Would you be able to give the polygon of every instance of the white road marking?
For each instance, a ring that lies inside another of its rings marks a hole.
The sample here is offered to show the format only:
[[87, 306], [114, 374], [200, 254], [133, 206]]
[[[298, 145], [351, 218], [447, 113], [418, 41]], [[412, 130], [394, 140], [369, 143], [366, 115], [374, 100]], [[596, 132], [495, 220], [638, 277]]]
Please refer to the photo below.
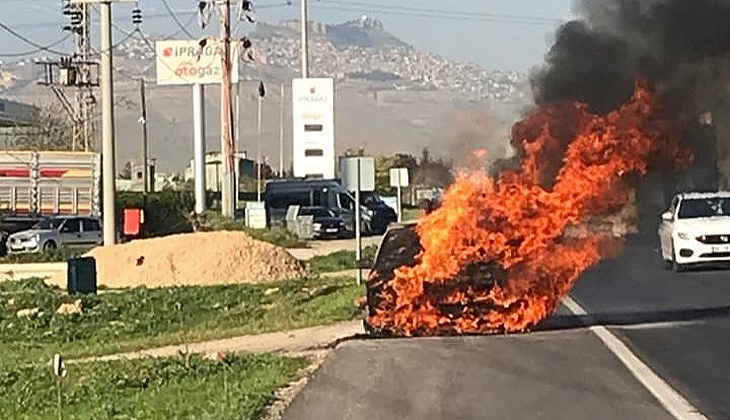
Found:
[[[604, 326], [593, 326], [589, 328], [627, 368], [633, 375], [665, 408], [676, 420], [709, 420], [705, 416], [645, 364], [621, 341]], [[563, 299], [563, 304], [576, 316], [590, 316], [583, 307], [582, 307], [569, 296]]]

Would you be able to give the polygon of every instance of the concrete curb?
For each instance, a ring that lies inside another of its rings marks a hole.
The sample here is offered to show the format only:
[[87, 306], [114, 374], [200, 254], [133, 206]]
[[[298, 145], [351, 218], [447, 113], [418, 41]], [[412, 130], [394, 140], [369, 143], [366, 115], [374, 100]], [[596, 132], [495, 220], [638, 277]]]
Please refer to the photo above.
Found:
[[210, 354], [218, 352], [238, 352], [259, 353], [282, 352], [297, 352], [330, 347], [343, 339], [363, 333], [362, 320], [356, 320], [325, 326], [319, 326], [295, 330], [237, 337], [210, 341], [168, 346], [138, 351], [74, 360], [74, 363], [123, 360], [130, 360], [144, 358], [158, 358], [175, 356], [181, 352], [197, 354]]

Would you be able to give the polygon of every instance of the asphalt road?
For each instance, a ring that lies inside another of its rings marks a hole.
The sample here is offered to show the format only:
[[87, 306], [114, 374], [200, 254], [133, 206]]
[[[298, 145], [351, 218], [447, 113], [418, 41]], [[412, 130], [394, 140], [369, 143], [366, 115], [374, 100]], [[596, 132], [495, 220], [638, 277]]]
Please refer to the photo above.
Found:
[[585, 274], [571, 295], [599, 322], [605, 325], [652, 369], [709, 419], [720, 420], [730, 419], [730, 271], [718, 270], [701, 270], [677, 274], [662, 270], [657, 254], [648, 247], [629, 246], [620, 258], [604, 262]]
[[583, 420], [588, 419], [670, 419], [674, 418], [587, 326], [604, 325], [640, 359], [690, 403], [711, 420], [730, 420], [730, 303], [730, 271], [705, 271], [677, 274], [664, 271], [654, 251], [649, 247], [628, 246], [619, 258], [603, 262], [585, 274], [571, 296], [590, 314], [587, 318], [572, 315], [564, 308], [533, 333], [511, 336], [347, 341], [338, 347], [284, 413], [283, 420], [326, 419], [369, 420], [412, 419], [488, 419], [492, 420], [537, 419]]

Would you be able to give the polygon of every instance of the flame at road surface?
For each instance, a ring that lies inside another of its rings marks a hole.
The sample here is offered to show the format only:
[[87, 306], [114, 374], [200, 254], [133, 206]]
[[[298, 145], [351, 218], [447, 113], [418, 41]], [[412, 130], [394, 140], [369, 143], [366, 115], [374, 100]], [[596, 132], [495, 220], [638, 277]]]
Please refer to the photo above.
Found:
[[565, 229], [585, 223], [592, 217], [611, 214], [621, 209], [629, 199], [629, 177], [645, 174], [653, 164], [666, 163], [682, 166], [692, 161], [691, 152], [680, 147], [671, 127], [660, 118], [656, 94], [637, 84], [634, 94], [621, 108], [604, 116], [592, 115], [583, 104], [569, 103], [544, 106], [513, 129], [513, 143], [522, 150], [521, 166], [517, 169], [504, 171], [496, 179], [475, 171], [463, 171], [444, 195], [442, 206], [420, 220], [417, 230], [423, 250], [418, 256], [416, 265], [399, 267], [378, 294], [373, 313], [366, 322], [376, 330], [398, 335], [479, 334], [526, 331], [553, 313], [560, 299], [569, 293], [581, 273], [600, 260], [618, 251], [620, 243], [609, 236], [586, 231], [581, 235], [568, 238]]

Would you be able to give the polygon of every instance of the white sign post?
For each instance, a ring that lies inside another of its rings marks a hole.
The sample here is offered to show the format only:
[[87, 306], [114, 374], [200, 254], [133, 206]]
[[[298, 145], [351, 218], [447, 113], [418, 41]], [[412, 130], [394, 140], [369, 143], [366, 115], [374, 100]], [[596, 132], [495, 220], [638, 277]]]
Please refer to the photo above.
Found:
[[335, 175], [335, 161], [334, 144], [335, 140], [334, 115], [334, 81], [330, 78], [309, 78], [292, 80], [293, 161], [294, 177], [303, 178], [316, 178], [333, 179]]
[[398, 223], [402, 223], [402, 187], [409, 187], [409, 175], [408, 168], [391, 168], [389, 172], [390, 183], [391, 187], [397, 187], [397, 209]]
[[356, 255], [356, 265], [358, 266], [357, 275], [358, 285], [362, 283], [362, 271], [360, 268], [360, 261], [362, 258], [361, 215], [360, 194], [362, 190], [369, 191], [373, 191], [375, 187], [374, 176], [374, 158], [370, 157], [345, 157], [341, 159], [341, 175], [343, 187], [349, 191], [355, 191], [355, 219]]
[[[204, 84], [220, 84], [222, 80], [222, 62], [221, 58], [222, 46], [219, 42], [201, 47], [200, 42], [193, 40], [169, 40], [155, 42], [157, 85], [193, 85], [194, 159], [195, 187], [195, 213], [202, 214], [206, 208], [206, 169]], [[233, 48], [232, 69], [232, 83], [238, 83], [238, 71], [237, 48]], [[223, 162], [223, 154], [221, 150], [221, 162]]]

